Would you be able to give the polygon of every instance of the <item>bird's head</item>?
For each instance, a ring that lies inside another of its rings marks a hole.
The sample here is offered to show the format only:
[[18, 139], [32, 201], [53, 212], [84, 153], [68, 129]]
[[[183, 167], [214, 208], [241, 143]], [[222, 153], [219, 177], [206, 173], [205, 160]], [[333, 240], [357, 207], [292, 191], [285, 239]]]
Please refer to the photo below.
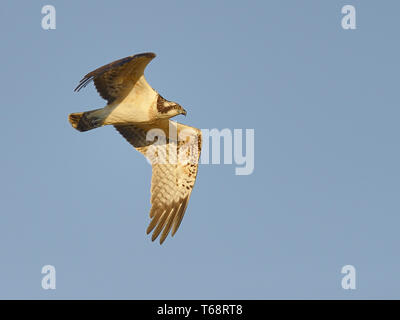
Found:
[[170, 118], [181, 114], [186, 116], [187, 112], [186, 111], [182, 106], [175, 102], [169, 101], [163, 99], [163, 101], [158, 101], [157, 104], [157, 109], [160, 116], [164, 118]]

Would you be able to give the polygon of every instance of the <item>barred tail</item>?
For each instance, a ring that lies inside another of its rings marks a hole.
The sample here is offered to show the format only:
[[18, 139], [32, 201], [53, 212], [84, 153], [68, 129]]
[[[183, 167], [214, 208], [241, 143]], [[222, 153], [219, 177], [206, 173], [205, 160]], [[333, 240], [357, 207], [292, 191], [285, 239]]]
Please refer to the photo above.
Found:
[[69, 115], [69, 121], [74, 128], [81, 132], [86, 131], [102, 126], [102, 119], [95, 115], [97, 110], [94, 110], [92, 111], [76, 113], [73, 113]]

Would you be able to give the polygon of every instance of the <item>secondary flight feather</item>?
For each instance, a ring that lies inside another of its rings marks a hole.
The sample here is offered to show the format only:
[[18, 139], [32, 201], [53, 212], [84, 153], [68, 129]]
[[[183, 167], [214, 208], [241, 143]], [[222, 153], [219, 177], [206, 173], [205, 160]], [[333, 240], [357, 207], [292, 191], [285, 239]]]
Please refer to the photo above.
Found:
[[107, 64], [85, 75], [74, 91], [79, 91], [93, 81], [98, 93], [108, 102], [105, 107], [89, 111], [69, 114], [69, 121], [74, 128], [80, 131], [86, 131], [106, 125], [113, 125], [116, 129], [133, 147], [144, 155], [152, 165], [150, 224], [147, 229], [147, 234], [153, 231], [152, 238], [153, 242], [161, 233], [160, 242], [162, 244], [172, 229], [172, 237], [179, 228], [187, 206], [197, 176], [198, 164], [201, 147], [201, 130], [169, 120], [173, 117], [180, 114], [186, 115], [186, 111], [177, 103], [165, 99], [154, 90], [147, 82], [144, 76], [144, 71], [149, 62], [157, 55], [153, 53], [143, 53], [130, 56]]

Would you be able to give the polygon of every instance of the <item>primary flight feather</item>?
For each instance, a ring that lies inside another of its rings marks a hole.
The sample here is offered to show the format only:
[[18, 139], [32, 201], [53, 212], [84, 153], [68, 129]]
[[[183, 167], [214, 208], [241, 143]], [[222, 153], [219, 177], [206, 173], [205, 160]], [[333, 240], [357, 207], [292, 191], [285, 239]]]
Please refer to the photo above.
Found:
[[[181, 224], [196, 178], [201, 147], [201, 130], [169, 120], [170, 118], [180, 114], [186, 115], [186, 111], [177, 103], [166, 100], [153, 89], [147, 82], [144, 76], [144, 71], [148, 63], [155, 57], [155, 53], [142, 53], [118, 60], [101, 67], [85, 75], [75, 90], [78, 91], [92, 81], [100, 95], [107, 101], [107, 105], [103, 108], [90, 111], [70, 114], [69, 121], [74, 128], [80, 131], [85, 131], [106, 125], [113, 125], [117, 130], [135, 149], [144, 154], [152, 166], [150, 223], [147, 229], [147, 234], [153, 231], [152, 238], [153, 242], [161, 233], [160, 242], [162, 244], [170, 232], [174, 235]], [[150, 133], [153, 138], [149, 139]]]

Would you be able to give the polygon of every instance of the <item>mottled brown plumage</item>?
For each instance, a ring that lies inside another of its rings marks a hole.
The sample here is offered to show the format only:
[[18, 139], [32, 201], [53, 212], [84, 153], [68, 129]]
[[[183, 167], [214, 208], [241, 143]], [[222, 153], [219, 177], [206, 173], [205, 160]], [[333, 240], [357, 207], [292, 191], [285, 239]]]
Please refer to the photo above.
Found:
[[142, 74], [147, 65], [152, 59], [157, 56], [153, 53], [142, 53], [117, 60], [101, 67], [85, 75], [84, 77], [74, 91], [79, 91], [92, 81], [94, 81], [95, 86], [101, 97], [105, 99], [109, 104], [127, 94]]

